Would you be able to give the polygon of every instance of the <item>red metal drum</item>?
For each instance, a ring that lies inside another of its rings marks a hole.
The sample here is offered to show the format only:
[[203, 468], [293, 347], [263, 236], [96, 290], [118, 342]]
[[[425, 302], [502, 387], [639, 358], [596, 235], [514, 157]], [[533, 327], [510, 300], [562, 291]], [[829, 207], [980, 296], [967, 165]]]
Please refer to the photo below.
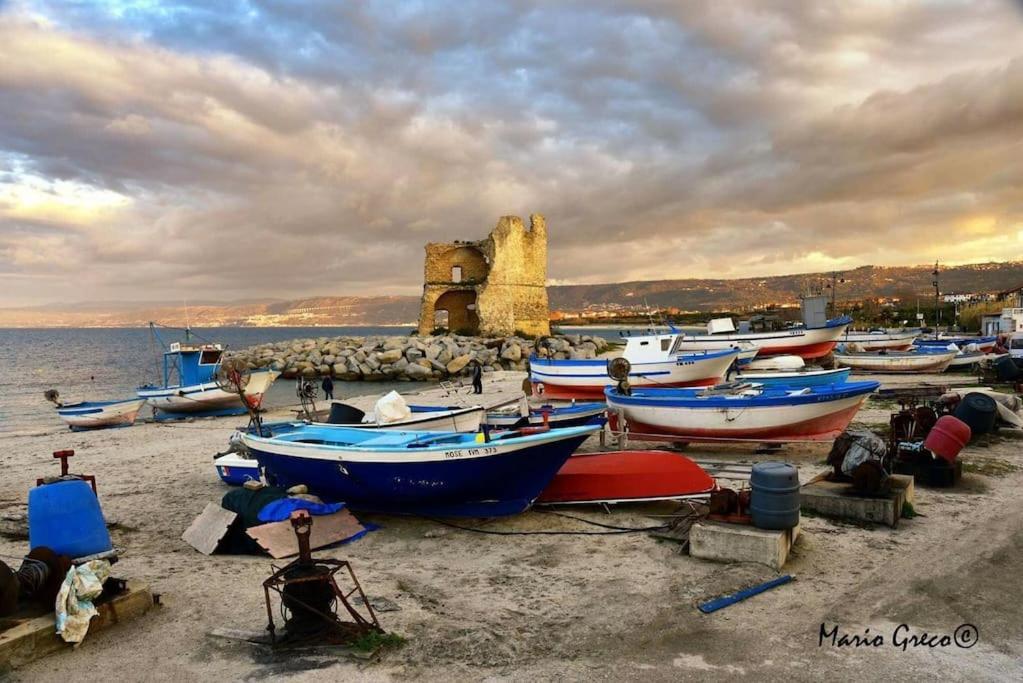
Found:
[[939, 418], [924, 441], [923, 446], [932, 452], [950, 463], [954, 463], [959, 452], [971, 439], [971, 429], [965, 422], [951, 415], [946, 415]]

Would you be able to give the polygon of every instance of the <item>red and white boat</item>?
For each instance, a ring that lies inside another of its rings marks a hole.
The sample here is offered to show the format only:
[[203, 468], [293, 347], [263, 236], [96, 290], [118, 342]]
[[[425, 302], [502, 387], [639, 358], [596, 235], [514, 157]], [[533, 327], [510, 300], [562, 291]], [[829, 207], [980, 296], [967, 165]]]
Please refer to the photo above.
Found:
[[677, 353], [705, 350], [717, 350], [729, 348], [743, 342], [750, 343], [758, 349], [757, 358], [774, 355], [795, 355], [805, 359], [814, 359], [823, 357], [832, 352], [847, 328], [852, 322], [852, 317], [844, 316], [826, 322], [822, 327], [808, 328], [804, 326], [771, 331], [755, 332], [735, 332], [730, 319], [721, 319], [710, 322], [709, 329], [717, 328], [723, 331], [701, 335], [679, 334], [671, 351]]
[[665, 438], [684, 441], [752, 440], [757, 441], [812, 441], [833, 439], [844, 431], [868, 396], [880, 386], [877, 381], [863, 381], [801, 388], [741, 385], [735, 388], [706, 390], [692, 389], [643, 389], [623, 394], [616, 387], [605, 390], [610, 426], [615, 430], [627, 429], [636, 438]]
[[[719, 383], [739, 354], [738, 349], [729, 349], [670, 355], [657, 343], [658, 336], [630, 338], [623, 356], [630, 361], [629, 384], [635, 387], [674, 387], [707, 386]], [[547, 359], [530, 356], [530, 377], [534, 393], [548, 399], [568, 399], [603, 398], [605, 387], [616, 383], [607, 373], [607, 359]], [[669, 342], [664, 348], [668, 348], [672, 335], [664, 335]]]
[[705, 495], [715, 488], [715, 481], [701, 467], [685, 456], [667, 451], [650, 450], [646, 451], [626, 451], [580, 454], [570, 457], [537, 499], [536, 505], [634, 502], [677, 499]]

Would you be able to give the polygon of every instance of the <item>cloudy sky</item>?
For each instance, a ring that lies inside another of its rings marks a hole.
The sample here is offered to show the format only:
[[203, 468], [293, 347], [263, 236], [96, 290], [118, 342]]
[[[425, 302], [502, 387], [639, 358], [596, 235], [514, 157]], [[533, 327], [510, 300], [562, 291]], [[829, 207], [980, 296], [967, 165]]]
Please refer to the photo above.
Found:
[[674, 277], [791, 273], [862, 265], [1023, 259], [1023, 9], [1013, 0], [748, 2], [539, 2], [288, 2], [284, 0], [148, 2], [0, 2], [0, 307], [87, 300], [209, 300], [314, 294], [410, 294], [419, 291], [425, 241], [483, 237], [501, 214], [545, 213], [551, 232], [550, 278], [557, 282], [581, 283]]

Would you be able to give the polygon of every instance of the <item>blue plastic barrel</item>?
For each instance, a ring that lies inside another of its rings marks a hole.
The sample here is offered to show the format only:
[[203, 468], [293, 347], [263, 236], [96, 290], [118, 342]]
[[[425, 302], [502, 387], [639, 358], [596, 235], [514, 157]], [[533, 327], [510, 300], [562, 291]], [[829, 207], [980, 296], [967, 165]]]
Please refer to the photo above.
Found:
[[83, 480], [63, 480], [34, 488], [29, 491], [28, 506], [29, 538], [30, 548], [47, 547], [59, 554], [77, 558], [112, 550], [112, 545], [98, 500], [90, 485]]
[[750, 510], [754, 526], [762, 529], [777, 530], [791, 529], [798, 525], [800, 520], [800, 487], [797, 468], [791, 464], [780, 462], [764, 462], [753, 465], [750, 479], [751, 491]]

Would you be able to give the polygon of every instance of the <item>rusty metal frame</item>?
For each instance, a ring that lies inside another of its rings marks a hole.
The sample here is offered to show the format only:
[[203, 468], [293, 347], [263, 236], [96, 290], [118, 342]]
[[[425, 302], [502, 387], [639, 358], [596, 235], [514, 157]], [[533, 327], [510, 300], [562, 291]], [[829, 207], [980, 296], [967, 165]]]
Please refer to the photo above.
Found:
[[[285, 588], [290, 585], [316, 582], [329, 584], [336, 598], [344, 607], [352, 620], [348, 622], [341, 621], [336, 613], [324, 612], [293, 596], [288, 596], [288, 600], [321, 617], [327, 626], [346, 627], [360, 633], [383, 632], [376, 615], [348, 561], [330, 558], [312, 559], [309, 540], [312, 524], [312, 518], [307, 511], [300, 510], [292, 513], [291, 520], [299, 544], [299, 557], [286, 565], [279, 567], [272, 565], [273, 573], [263, 583], [268, 622], [267, 628], [272, 646], [279, 646], [270, 591], [275, 592], [283, 605]], [[292, 578], [286, 576], [287, 571], [298, 566], [329, 566], [329, 571], [323, 574]], [[346, 571], [354, 587], [346, 593], [338, 585], [336, 574]], [[368, 618], [355, 609], [348, 599], [357, 593], [368, 613]]]

